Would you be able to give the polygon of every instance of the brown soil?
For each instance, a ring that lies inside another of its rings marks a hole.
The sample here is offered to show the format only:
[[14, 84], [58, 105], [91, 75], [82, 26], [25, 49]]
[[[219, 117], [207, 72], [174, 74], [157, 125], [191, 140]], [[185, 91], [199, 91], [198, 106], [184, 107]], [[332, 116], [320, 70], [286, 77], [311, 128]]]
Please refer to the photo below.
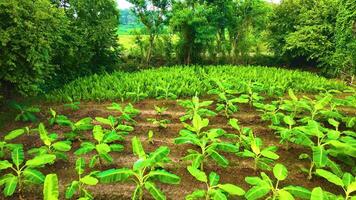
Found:
[[[178, 118], [184, 113], [184, 109], [177, 105], [176, 101], [170, 101], [145, 100], [133, 106], [141, 110], [141, 114], [136, 118], [137, 124], [134, 131], [122, 143], [125, 147], [125, 151], [118, 153], [112, 153], [115, 164], [104, 166], [101, 170], [113, 168], [130, 167], [138, 159], [131, 153], [131, 143], [130, 141], [133, 136], [138, 136], [143, 142], [146, 152], [150, 152], [163, 145], [168, 146], [171, 150], [170, 157], [173, 162], [167, 166], [167, 170], [180, 176], [182, 182], [178, 185], [174, 185], [158, 184], [166, 195], [167, 199], [180, 200], [197, 188], [204, 188], [204, 185], [197, 181], [187, 172], [186, 168], [190, 162], [180, 160], [185, 155], [188, 148], [195, 148], [189, 145], [175, 145], [173, 141], [183, 127]], [[240, 111], [232, 116], [239, 120], [242, 126], [253, 128], [255, 134], [263, 140], [265, 146], [276, 145], [279, 147], [278, 153], [280, 156], [279, 162], [287, 166], [289, 173], [288, 179], [282, 182], [282, 185], [294, 184], [306, 187], [310, 189], [319, 186], [326, 190], [337, 193], [342, 192], [321, 178], [315, 177], [311, 180], [307, 180], [307, 175], [300, 171], [301, 166], [308, 167], [308, 163], [298, 159], [299, 154], [308, 151], [300, 146], [293, 145], [287, 150], [279, 143], [279, 139], [274, 135], [273, 131], [268, 128], [268, 123], [261, 121], [259, 113], [252, 109], [247, 105], [240, 105]], [[219, 167], [213, 162], [205, 162], [205, 172], [216, 171], [221, 177], [221, 183], [232, 183], [241, 186], [247, 191], [249, 187], [243, 179], [248, 176], [257, 176], [262, 171], [254, 171], [253, 166], [253, 161], [249, 159], [243, 159], [231, 154], [223, 154], [230, 160], [230, 165], [226, 168]], [[79, 147], [79, 143], [75, 143], [69, 157], [69, 162], [60, 161], [42, 170], [45, 173], [55, 173], [59, 176], [61, 200], [64, 198], [65, 187], [73, 180], [77, 177], [74, 168], [76, 158], [72, 153]], [[123, 199], [130, 199], [132, 193], [135, 188], [132, 182], [107, 185], [101, 184], [88, 189], [94, 194], [95, 198], [100, 200]], [[82, 103], [79, 111], [74, 112], [57, 105], [51, 107], [61, 114], [66, 115], [73, 120], [77, 120], [88, 116], [93, 118], [98, 116], [105, 117], [109, 115], [117, 115], [117, 112], [110, 111], [105, 108], [111, 103]], [[147, 122], [147, 118], [157, 117], [154, 111], [154, 105], [168, 107], [168, 110], [163, 117], [172, 121], [166, 129], [160, 129]], [[222, 128], [231, 133], [237, 133], [227, 125], [227, 121], [224, 117], [220, 115], [210, 119], [210, 128]], [[16, 142], [23, 143], [26, 149], [42, 145], [37, 135], [20, 137]], [[25, 188], [24, 199], [29, 200], [35, 200], [42, 199], [42, 187], [33, 187]], [[5, 133], [10, 130], [27, 125], [35, 125], [16, 122], [7, 124], [3, 131]], [[146, 142], [148, 130], [154, 130], [154, 145]], [[62, 127], [56, 126], [51, 130], [60, 134], [68, 130]], [[47, 110], [51, 105], [43, 105], [41, 111]], [[48, 116], [42, 115], [40, 120], [45, 122]], [[144, 199], [151, 199], [151, 197], [146, 193]], [[92, 134], [88, 132], [84, 134], [89, 138]], [[16, 193], [12, 199], [19, 199]], [[89, 160], [90, 155], [86, 155], [85, 159]]]

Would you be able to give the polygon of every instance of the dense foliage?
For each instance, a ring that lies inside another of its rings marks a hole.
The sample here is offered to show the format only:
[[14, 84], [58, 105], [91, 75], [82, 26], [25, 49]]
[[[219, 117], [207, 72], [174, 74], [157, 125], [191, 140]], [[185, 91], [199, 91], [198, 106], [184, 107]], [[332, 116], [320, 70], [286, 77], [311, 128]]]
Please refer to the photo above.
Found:
[[[258, 87], [261, 92], [266, 93], [270, 95], [281, 94], [291, 88], [297, 91], [314, 92], [332, 89], [337, 89], [342, 90], [347, 88], [343, 83], [326, 79], [311, 73], [267, 67], [237, 66], [208, 66], [204, 67], [198, 66], [189, 66], [185, 67], [179, 66], [173, 67], [164, 67], [157, 69], [144, 70], [139, 72], [132, 73], [122, 72], [117, 72], [110, 74], [96, 75], [80, 78], [74, 81], [60, 89], [52, 91], [46, 98], [57, 101], [67, 101], [68, 97], [78, 100], [100, 100], [129, 99], [137, 101], [147, 97], [171, 99], [195, 95], [196, 93], [204, 95], [216, 85], [216, 80], [225, 81], [229, 85], [236, 89], [248, 90], [248, 88]], [[247, 81], [251, 86], [242, 84]], [[254, 87], [253, 84], [259, 84]]]
[[1, 44], [0, 53], [0, 82], [2, 90], [6, 89], [9, 92], [17, 91], [24, 95], [32, 95], [41, 91], [46, 83], [47, 88], [49, 79], [56, 79], [50, 83], [53, 85], [70, 80], [80, 75], [84, 75], [102, 70], [106, 70], [114, 66], [118, 58], [118, 47], [116, 35], [116, 31], [118, 22], [118, 12], [115, 1], [111, 0], [90, 1], [82, 0], [60, 1], [41, 0], [37, 1], [10, 1], [0, 0], [0, 40]]

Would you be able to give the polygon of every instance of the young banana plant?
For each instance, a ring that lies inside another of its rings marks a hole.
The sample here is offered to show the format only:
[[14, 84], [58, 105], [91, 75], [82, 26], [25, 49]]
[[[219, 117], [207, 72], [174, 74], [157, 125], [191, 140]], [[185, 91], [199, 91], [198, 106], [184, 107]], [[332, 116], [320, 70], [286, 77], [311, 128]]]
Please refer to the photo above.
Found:
[[131, 99], [134, 101], [132, 102], [137, 102], [141, 100], [146, 98], [149, 95], [146, 93], [141, 91], [143, 90], [138, 86], [140, 85], [137, 85], [136, 90], [137, 91], [127, 92], [126, 93], [126, 97]]
[[66, 152], [70, 151], [71, 149], [71, 142], [69, 141], [57, 141], [59, 136], [55, 133], [49, 134], [48, 133], [43, 123], [39, 123], [38, 130], [40, 138], [44, 145], [42, 146], [37, 148], [33, 148], [28, 151], [29, 154], [41, 155], [44, 154], [55, 155], [57, 159], [60, 159], [67, 160], [67, 157]]
[[233, 118], [228, 121], [229, 125], [234, 129], [238, 131], [238, 135], [237, 136], [238, 140], [236, 145], [240, 150], [240, 147], [249, 148], [250, 146], [250, 138], [252, 138], [248, 135], [252, 134], [252, 129], [250, 128], [245, 127], [241, 127], [237, 119], [235, 119]]
[[268, 199], [287, 200], [287, 199], [291, 200], [295, 197], [302, 199], [310, 199], [312, 193], [308, 189], [298, 186], [291, 185], [280, 188], [280, 182], [285, 180], [288, 175], [288, 170], [284, 165], [280, 164], [276, 164], [273, 168], [273, 174], [276, 181], [275, 183], [268, 175], [261, 171], [261, 177], [245, 177], [245, 181], [249, 184], [253, 186], [246, 192], [245, 197], [247, 200]]
[[132, 146], [134, 155], [138, 156], [139, 159], [134, 163], [132, 169], [125, 168], [117, 169], [111, 169], [104, 171], [100, 172], [96, 175], [100, 182], [105, 183], [111, 183], [127, 181], [132, 180], [136, 185], [136, 189], [132, 195], [132, 199], [137, 200], [142, 200], [143, 198], [144, 190], [147, 190], [152, 197], [157, 200], [161, 200], [166, 199], [165, 194], [159, 189], [155, 183], [157, 181], [167, 184], [180, 184], [180, 177], [177, 176], [163, 169], [162, 169], [166, 163], [171, 160], [167, 157], [170, 151], [168, 147], [160, 147], [155, 151], [149, 154], [145, 153], [141, 142], [136, 136], [132, 140]]
[[177, 138], [175, 138], [175, 144], [193, 144], [199, 147], [200, 151], [198, 151], [191, 149], [188, 150], [188, 155], [183, 160], [192, 160], [192, 166], [199, 168], [199, 166], [202, 171], [204, 167], [204, 161], [209, 157], [216, 161], [220, 166], [227, 167], [230, 162], [222, 155], [218, 152], [221, 151], [235, 153], [239, 150], [237, 146], [233, 144], [227, 142], [223, 142], [219, 139], [225, 136], [226, 132], [221, 129], [212, 129], [208, 131], [201, 131], [202, 128], [208, 126], [208, 119], [202, 119], [197, 113], [192, 120], [194, 126], [186, 126], [187, 128], [180, 131], [180, 136]]
[[71, 141], [79, 140], [80, 141], [83, 139], [85, 139], [84, 134], [83, 136], [82, 131], [86, 131], [94, 129], [92, 123], [93, 119], [89, 117], [87, 117], [82, 119], [81, 119], [76, 122], [72, 122], [72, 121], [68, 119], [64, 119], [59, 121], [59, 124], [65, 126], [69, 126], [71, 129], [71, 131], [67, 133], [64, 134], [67, 139]]
[[80, 106], [80, 102], [76, 101], [74, 101], [71, 97], [67, 97], [68, 103], [63, 105], [65, 106], [63, 107], [71, 109], [72, 111], [76, 111], [80, 109], [79, 104]]
[[75, 169], [77, 173], [78, 177], [78, 179], [71, 182], [71, 184], [66, 188], [65, 197], [67, 199], [71, 199], [75, 196], [79, 197], [79, 199], [83, 199], [90, 200], [94, 199], [93, 195], [85, 188], [88, 186], [95, 186], [99, 182], [95, 175], [100, 172], [96, 171], [92, 172], [87, 175], [84, 175], [85, 169], [85, 161], [83, 158], [79, 158], [76, 160], [76, 164]]
[[36, 169], [40, 168], [48, 164], [53, 164], [57, 156], [53, 155], [43, 154], [35, 157], [25, 162], [25, 158], [23, 148], [22, 146], [12, 150], [11, 155], [12, 163], [7, 160], [0, 160], [0, 170], [7, 170], [7, 173], [0, 178], [0, 186], [5, 185], [3, 192], [5, 197], [13, 196], [17, 188], [21, 198], [21, 193], [24, 184], [43, 184], [45, 177], [41, 172]]
[[206, 188], [205, 190], [201, 189], [198, 189], [194, 191], [190, 194], [185, 197], [186, 200], [196, 200], [203, 199], [207, 200], [212, 199], [228, 199], [229, 196], [243, 196], [246, 192], [241, 188], [233, 184], [228, 183], [226, 184], [219, 184], [220, 178], [220, 177], [217, 173], [213, 172], [209, 173], [209, 177], [202, 171], [192, 166], [188, 166], [187, 169], [192, 176], [197, 180], [206, 184]]
[[[331, 183], [339, 187], [341, 187], [345, 194], [344, 196], [338, 195], [333, 194], [328, 192], [324, 192], [320, 189], [313, 190], [312, 195], [319, 196], [323, 197], [325, 194], [325, 199], [349, 200], [353, 200], [356, 199], [356, 196], [355, 196], [351, 194], [356, 192], [356, 177], [352, 175], [349, 173], [345, 173], [340, 177], [333, 173], [322, 169], [317, 169], [316, 172], [317, 175], [324, 178]], [[322, 193], [322, 195], [319, 194]]]
[[15, 121], [19, 121], [28, 122], [28, 121], [32, 122], [36, 122], [37, 120], [36, 113], [38, 113], [40, 112], [40, 108], [32, 106], [27, 106], [16, 103], [13, 103], [12, 106], [19, 112], [15, 118]]
[[271, 170], [270, 164], [272, 163], [280, 157], [275, 152], [279, 149], [275, 146], [270, 146], [266, 148], [261, 148], [263, 147], [263, 143], [261, 139], [257, 137], [254, 137], [253, 134], [249, 135], [250, 139], [248, 140], [250, 143], [250, 150], [245, 148], [243, 152], [236, 153], [239, 157], [240, 156], [254, 159], [254, 167], [255, 171], [259, 168], [265, 170]]
[[161, 116], [169, 109], [166, 107], [161, 107], [154, 105], [154, 108], [157, 115]]
[[79, 156], [90, 153], [90, 152], [95, 151], [95, 155], [91, 158], [89, 165], [91, 169], [92, 168], [99, 162], [99, 163], [102, 168], [103, 162], [101, 161], [105, 161], [109, 163], [113, 163], [113, 159], [111, 155], [109, 154], [112, 152], [119, 152], [123, 150], [124, 149], [123, 145], [119, 144], [111, 144], [114, 142], [121, 140], [123, 140], [123, 137], [119, 135], [115, 132], [104, 133], [104, 132], [103, 128], [99, 125], [95, 125], [93, 129], [93, 138], [95, 139], [95, 143], [93, 142], [85, 142], [81, 143], [80, 148], [73, 153], [78, 156]]
[[209, 106], [212, 105], [213, 101], [206, 101], [200, 102], [199, 98], [198, 96], [194, 96], [193, 98], [192, 96], [192, 100], [179, 100], [178, 103], [180, 105], [186, 109], [186, 111], [184, 115], [180, 117], [180, 121], [184, 122], [184, 121], [188, 120], [192, 120], [195, 114], [197, 114], [201, 116], [202, 117], [212, 117], [216, 115], [216, 113], [208, 109]]
[[141, 112], [139, 110], [135, 109], [131, 103], [130, 103], [124, 107], [123, 108], [120, 104], [114, 103], [112, 103], [112, 106], [108, 107], [106, 107], [110, 110], [114, 110], [120, 112], [120, 116], [117, 117], [119, 124], [134, 124], [138, 123], [133, 119]]
[[50, 113], [51, 117], [48, 119], [49, 125], [51, 125], [52, 126], [56, 124], [61, 125], [68, 125], [69, 121], [68, 117], [64, 116], [66, 115], [61, 115], [57, 114], [57, 112], [51, 108], [50, 109]]
[[163, 99], [167, 100], [169, 99], [173, 100], [177, 99], [177, 95], [170, 91], [170, 85], [169, 83], [166, 87], [158, 86], [156, 89], [156, 99]]
[[105, 129], [106, 132], [114, 132], [122, 136], [125, 136], [129, 134], [130, 131], [131, 133], [134, 129], [132, 126], [120, 124], [120, 123], [117, 118], [114, 117], [110, 115], [108, 118], [98, 117], [95, 118], [95, 120], [104, 125], [110, 127], [110, 130], [107, 130]]

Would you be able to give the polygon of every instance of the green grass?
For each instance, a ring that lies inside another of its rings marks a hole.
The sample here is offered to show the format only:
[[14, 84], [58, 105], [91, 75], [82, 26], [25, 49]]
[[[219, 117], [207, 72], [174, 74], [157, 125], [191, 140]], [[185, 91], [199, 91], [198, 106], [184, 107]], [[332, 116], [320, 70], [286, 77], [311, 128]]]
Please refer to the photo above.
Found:
[[144, 93], [147, 97], [154, 98], [158, 96], [165, 90], [180, 97], [186, 97], [195, 95], [196, 93], [203, 95], [215, 86], [211, 80], [216, 79], [232, 84], [236, 89], [241, 88], [243, 82], [260, 82], [263, 86], [263, 92], [270, 95], [282, 94], [290, 88], [299, 92], [317, 92], [330, 89], [335, 89], [342, 90], [347, 88], [343, 83], [320, 77], [312, 73], [268, 67], [244, 66], [207, 66], [203, 67], [199, 66], [176, 66], [174, 67], [165, 67], [140, 71], [132, 73], [120, 72], [120, 71], [110, 74], [96, 75], [80, 78], [64, 86], [60, 89], [55, 90], [46, 95], [48, 100], [57, 101], [65, 101], [68, 96], [76, 100], [94, 100], [98, 101], [105, 100], [111, 100], [128, 99], [128, 93], [134, 92], [139, 93]]

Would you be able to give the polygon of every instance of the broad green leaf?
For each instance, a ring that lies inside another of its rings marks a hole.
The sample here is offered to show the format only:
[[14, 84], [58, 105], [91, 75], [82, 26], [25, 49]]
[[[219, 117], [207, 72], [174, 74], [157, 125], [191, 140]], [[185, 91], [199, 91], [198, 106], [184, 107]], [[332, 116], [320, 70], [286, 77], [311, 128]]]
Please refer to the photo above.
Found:
[[110, 183], [121, 182], [127, 180], [130, 176], [134, 175], [134, 172], [132, 170], [125, 168], [121, 168], [123, 169], [111, 169], [104, 171], [100, 172], [96, 175], [102, 183]]
[[44, 143], [44, 144], [48, 146], [51, 145], [51, 140], [48, 135], [48, 133], [43, 123], [40, 123], [38, 127], [38, 131], [39, 131], [40, 138]]
[[100, 143], [102, 144], [97, 144], [95, 147], [98, 153], [101, 154], [106, 154], [110, 152], [111, 150], [110, 146], [109, 145], [105, 143]]
[[344, 184], [341, 178], [340, 178], [334, 174], [328, 171], [321, 169], [317, 169], [316, 172], [317, 175], [322, 177], [329, 181], [330, 182], [336, 185], [343, 187], [344, 185]]
[[207, 183], [208, 179], [207, 181], [207, 177], [206, 174], [202, 171], [191, 166], [188, 166], [187, 169], [192, 176], [193, 176], [199, 181]]
[[260, 178], [258, 177], [245, 177], [245, 182], [246, 182], [251, 185], [259, 185], [263, 184], [264, 181]]
[[42, 166], [46, 164], [50, 164], [54, 162], [56, 158], [56, 156], [54, 155], [45, 154], [37, 156], [36, 157], [32, 159], [27, 161], [26, 164], [26, 166], [30, 168], [34, 168]]
[[78, 181], [74, 181], [66, 188], [65, 197], [67, 199], [71, 199], [76, 192], [78, 191], [79, 187], [79, 183]]
[[95, 140], [99, 143], [101, 143], [102, 142], [104, 137], [104, 133], [102, 127], [99, 125], [95, 125], [93, 129], [93, 136]]
[[234, 129], [239, 130], [240, 130], [240, 128], [239, 123], [237, 119], [230, 119], [229, 121], [230, 127], [231, 125]]
[[248, 200], [255, 200], [263, 197], [270, 192], [270, 187], [266, 186], [255, 186], [253, 187], [249, 190], [246, 192], [245, 197]]
[[228, 193], [231, 195], [242, 196], [245, 194], [245, 191], [241, 188], [235, 185], [231, 184], [220, 184], [216, 186], [220, 187], [219, 188]]
[[278, 164], [275, 165], [273, 169], [273, 173], [274, 175], [277, 179], [277, 180], [281, 181], [285, 180], [288, 175], [288, 171], [286, 167], [283, 165], [278, 163]]
[[117, 152], [120, 152], [124, 150], [124, 146], [120, 144], [111, 144], [110, 146], [109, 144], [111, 151]]
[[9, 161], [5, 160], [1, 161], [0, 162], [0, 170], [2, 170], [12, 167], [12, 165]]
[[136, 136], [132, 138], [132, 146], [134, 155], [138, 156], [140, 159], [144, 159], [146, 158], [146, 154], [143, 148], [141, 141], [140, 141]]
[[131, 126], [125, 125], [119, 125], [115, 128], [118, 130], [129, 132], [133, 131], [135, 129]]
[[278, 190], [278, 194], [279, 200], [294, 200], [294, 198], [292, 194], [285, 190]]
[[78, 158], [76, 161], [75, 169], [79, 175], [83, 174], [84, 173], [85, 163], [85, 162], [84, 158]]
[[196, 200], [202, 198], [206, 196], [206, 191], [204, 190], [198, 190], [200, 189], [193, 191], [194, 192], [190, 194], [185, 197], [186, 200]]
[[303, 187], [299, 186], [296, 186], [290, 185], [283, 188], [283, 190], [285, 190], [291, 193], [292, 194], [294, 195], [292, 196], [298, 197], [302, 199], [307, 199], [309, 200], [311, 196], [311, 191], [310, 191], [307, 189]]
[[322, 146], [312, 147], [313, 153], [313, 162], [315, 162], [315, 164], [319, 167], [324, 167], [327, 163], [328, 159], [326, 150]]
[[149, 181], [145, 183], [145, 187], [149, 192], [154, 199], [157, 200], [165, 200], [166, 198], [163, 192], [152, 182], [149, 182]]
[[81, 147], [73, 153], [78, 156], [81, 155], [86, 154], [90, 152], [95, 149], [95, 145], [93, 143], [89, 142], [83, 142], [82, 144], [81, 142]]
[[5, 184], [5, 188], [4, 188], [3, 192], [6, 198], [7, 197], [12, 196], [14, 193], [17, 187], [18, 182], [18, 178], [15, 176], [11, 174], [10, 176], [6, 178]]
[[239, 151], [238, 147], [236, 145], [229, 143], [223, 142], [219, 142], [221, 143], [217, 143], [216, 146], [216, 150], [218, 150], [226, 152], [234, 153]]
[[227, 167], [229, 163], [229, 161], [223, 156], [217, 152], [216, 151], [212, 151], [210, 156], [221, 166], [223, 167]]
[[103, 124], [111, 126], [112, 124], [110, 120], [102, 117], [95, 117], [95, 120]]
[[274, 160], [279, 159], [279, 155], [271, 151], [267, 150], [262, 150], [261, 153], [263, 156]]
[[98, 179], [95, 178], [89, 175], [88, 175], [84, 176], [84, 177], [80, 179], [80, 183], [81, 182], [87, 185], [93, 186], [97, 184], [98, 183]]
[[288, 93], [290, 98], [294, 101], [298, 101], [298, 99], [295, 95], [292, 89], [288, 89]]
[[47, 175], [44, 182], [43, 195], [44, 200], [58, 200], [59, 198], [58, 181], [58, 179], [56, 174], [51, 174]]
[[14, 130], [8, 133], [4, 138], [5, 142], [6, 141], [12, 140], [24, 134], [25, 132], [25, 130], [23, 129], [17, 129], [15, 130]]
[[352, 193], [356, 191], [356, 181], [355, 181], [351, 183], [350, 183], [348, 187], [347, 188], [347, 193], [351, 194]]
[[224, 193], [221, 193], [223, 192], [219, 190], [215, 190], [214, 192], [213, 190], [213, 198], [211, 199], [216, 200], [227, 200], [227, 198]]
[[324, 200], [324, 194], [323, 190], [319, 187], [315, 188], [312, 190], [312, 191], [310, 200]]
[[345, 187], [348, 187], [351, 183], [355, 181], [355, 178], [351, 174], [346, 172], [346, 173], [343, 174], [342, 179], [343, 182]]
[[24, 153], [22, 145], [21, 147], [17, 147], [12, 150], [11, 154], [12, 160], [16, 167], [19, 168], [22, 163], [23, 163], [24, 159]]
[[290, 116], [285, 116], [283, 119], [286, 124], [290, 126], [292, 126], [296, 124], [295, 120]]
[[148, 175], [149, 177], [153, 177], [159, 180], [160, 182], [170, 184], [179, 184], [180, 182], [180, 177], [174, 174], [168, 172], [164, 170], [154, 170], [156, 171], [151, 171]]
[[156, 150], [153, 152], [149, 154], [149, 158], [153, 164], [154, 163], [159, 162], [166, 158], [170, 152], [170, 149], [169, 148], [165, 146], [162, 146], [160, 147]]
[[213, 172], [212, 171], [209, 175], [209, 182], [210, 186], [216, 186], [218, 183], [220, 179], [220, 177], [217, 173]]
[[70, 143], [64, 141], [61, 141], [57, 142], [52, 145], [55, 150], [59, 151], [66, 152], [71, 150], [71, 147]]
[[33, 169], [25, 169], [23, 172], [23, 174], [27, 181], [31, 181], [29, 182], [36, 184], [40, 184], [44, 182], [45, 178], [45, 177], [40, 171]]

